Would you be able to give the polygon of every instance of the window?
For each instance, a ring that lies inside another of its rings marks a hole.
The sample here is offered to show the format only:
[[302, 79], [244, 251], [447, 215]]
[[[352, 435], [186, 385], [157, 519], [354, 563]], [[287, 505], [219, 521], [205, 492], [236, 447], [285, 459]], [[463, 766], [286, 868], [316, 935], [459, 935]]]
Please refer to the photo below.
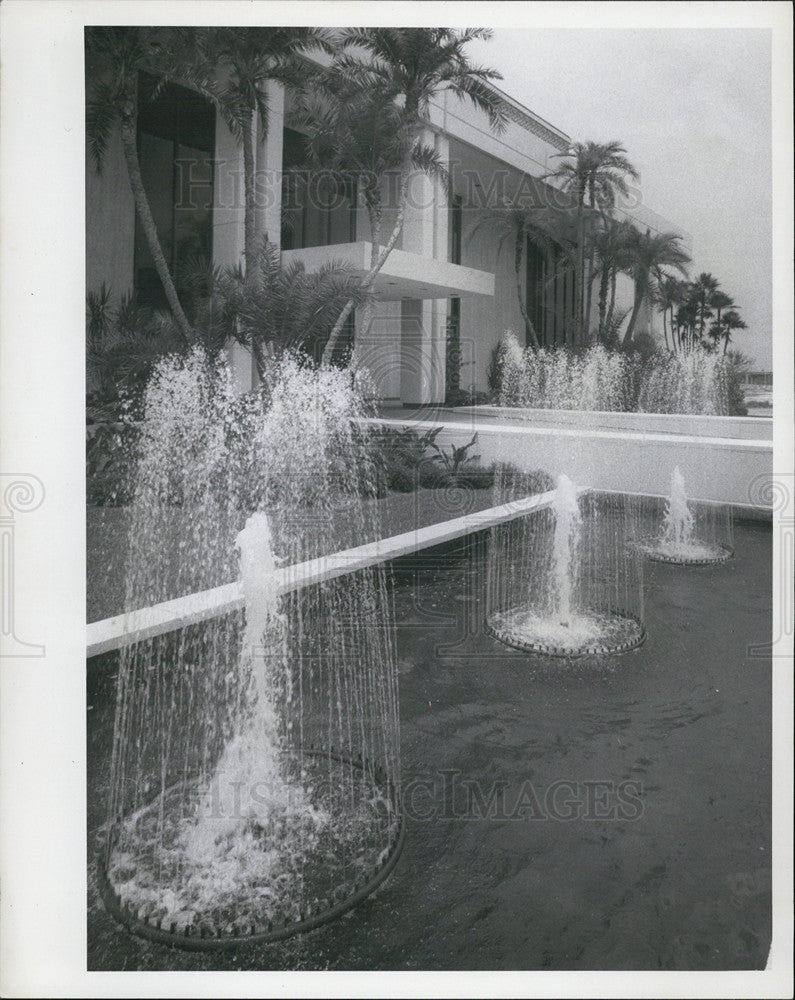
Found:
[[546, 255], [531, 239], [529, 234], [526, 238], [526, 309], [540, 342], [546, 343], [549, 335], [547, 329], [547, 291], [546, 287], [547, 261]]
[[573, 299], [574, 289], [573, 270], [562, 251], [554, 248], [549, 255], [544, 254], [535, 245], [528, 243], [527, 252], [527, 308], [542, 346], [553, 346], [559, 343], [565, 343], [570, 333], [574, 312]]
[[[215, 148], [215, 113], [212, 105], [198, 94], [174, 84], [167, 85], [154, 101], [145, 98], [152, 79], [142, 74], [139, 89], [141, 93], [138, 129], [139, 156], [142, 178], [165, 257], [179, 294], [181, 287], [180, 272], [186, 263], [195, 258], [212, 259], [212, 213], [214, 176], [213, 159]], [[140, 220], [136, 217], [134, 260], [134, 278], [136, 295], [141, 304], [158, 308], [167, 306], [165, 296]]]
[[451, 239], [450, 262], [459, 265], [462, 263], [462, 243], [463, 221], [463, 198], [459, 195], [454, 195], [451, 200], [450, 211], [450, 223]]
[[461, 325], [461, 319], [460, 298], [454, 297], [449, 300], [449, 304], [446, 328], [446, 358], [445, 377], [446, 381], [445, 394], [445, 401], [450, 404], [457, 401], [461, 388], [461, 378], [462, 356], [460, 335]]
[[283, 153], [282, 248], [293, 249], [349, 243], [356, 240], [356, 200], [353, 181], [340, 178], [329, 171], [309, 171], [302, 168], [306, 161], [303, 134], [285, 127], [284, 132]]
[[[460, 392], [462, 357], [460, 338], [461, 326], [461, 299], [457, 297], [450, 297], [446, 327], [446, 358], [445, 377], [446, 381], [445, 396], [446, 403], [456, 402]], [[459, 195], [453, 195], [450, 202], [450, 262], [461, 265], [462, 260], [463, 206], [463, 198]]]

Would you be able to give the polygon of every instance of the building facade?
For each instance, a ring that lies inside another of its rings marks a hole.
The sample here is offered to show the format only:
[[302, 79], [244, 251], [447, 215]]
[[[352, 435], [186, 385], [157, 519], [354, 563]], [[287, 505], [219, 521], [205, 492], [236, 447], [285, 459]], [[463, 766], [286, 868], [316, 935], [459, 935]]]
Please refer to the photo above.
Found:
[[[485, 391], [494, 348], [505, 330], [513, 330], [523, 341], [526, 329], [518, 298], [521, 294], [542, 344], [563, 343], [573, 307], [574, 282], [566, 261], [527, 242], [517, 263], [514, 245], [496, 211], [505, 200], [521, 197], [560, 204], [564, 195], [546, 181], [571, 138], [502, 93], [508, 122], [499, 135], [490, 128], [486, 115], [445, 91], [432, 103], [423, 140], [449, 170], [451, 189], [421, 172], [412, 177], [401, 236], [375, 282], [376, 314], [367, 335], [354, 317], [350, 331], [361, 363], [369, 368], [382, 399], [409, 405], [440, 403], [460, 389]], [[164, 251], [179, 292], [179, 265], [193, 257], [210, 258], [215, 265], [235, 265], [242, 259], [244, 232], [242, 149], [211, 104], [188, 87], [171, 84], [152, 103], [140, 105], [139, 150], [143, 179]], [[331, 260], [343, 261], [363, 276], [369, 268], [371, 246], [367, 215], [352, 189], [338, 186], [331, 198], [314, 189], [311, 175], [298, 185], [290, 171], [301, 161], [301, 134], [296, 124], [292, 95], [279, 85], [271, 85], [269, 131], [257, 139], [257, 230], [280, 247], [283, 261], [301, 261], [310, 272]], [[104, 284], [116, 295], [135, 293], [142, 305], [163, 306], [163, 294], [136, 215], [119, 140], [114, 141], [100, 173], [89, 162], [86, 174], [86, 290], [96, 291]], [[252, 359], [243, 347], [230, 347], [241, 389], [249, 388], [254, 377]], [[674, 228], [638, 203], [621, 211], [645, 229]], [[397, 208], [385, 179], [383, 234], [390, 233]], [[633, 296], [630, 281], [620, 277], [619, 302], [627, 308]], [[652, 329], [653, 317], [649, 308], [638, 329]]]

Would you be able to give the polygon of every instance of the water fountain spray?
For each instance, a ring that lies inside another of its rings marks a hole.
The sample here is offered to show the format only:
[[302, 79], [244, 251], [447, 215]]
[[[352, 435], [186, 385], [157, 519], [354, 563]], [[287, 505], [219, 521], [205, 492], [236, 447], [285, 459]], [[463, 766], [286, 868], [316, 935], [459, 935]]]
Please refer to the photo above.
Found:
[[672, 472], [670, 494], [666, 501], [662, 518], [661, 532], [650, 540], [641, 543], [642, 550], [652, 559], [656, 561], [690, 565], [704, 565], [723, 562], [733, 555], [731, 509], [724, 505], [701, 503], [688, 500], [683, 476], [679, 468], [675, 467]]
[[[246, 607], [121, 649], [106, 836], [98, 866], [99, 889], [110, 912], [130, 930], [151, 940], [190, 949], [221, 949], [307, 931], [351, 908], [385, 879], [398, 858], [404, 834], [399, 804], [399, 741], [395, 640], [386, 568], [376, 566], [300, 588], [291, 584], [291, 566], [322, 557], [380, 531], [373, 497], [376, 472], [368, 441], [355, 418], [367, 414], [363, 390], [343, 371], [316, 371], [291, 358], [283, 361], [260, 396], [236, 399], [228, 369], [199, 353], [162, 362], [147, 390], [130, 534], [126, 606], [128, 611], [240, 579]], [[165, 532], [179, 533], [180, 560], [169, 558]]]
[[[580, 494], [569, 478], [561, 475], [551, 507], [491, 528], [488, 557], [487, 632], [507, 645], [527, 653], [570, 658], [626, 651], [644, 642], [642, 580], [642, 558], [626, 545], [634, 512], [631, 504], [621, 495]], [[519, 499], [528, 491], [522, 474], [513, 470], [498, 471], [495, 487], [495, 506]]]

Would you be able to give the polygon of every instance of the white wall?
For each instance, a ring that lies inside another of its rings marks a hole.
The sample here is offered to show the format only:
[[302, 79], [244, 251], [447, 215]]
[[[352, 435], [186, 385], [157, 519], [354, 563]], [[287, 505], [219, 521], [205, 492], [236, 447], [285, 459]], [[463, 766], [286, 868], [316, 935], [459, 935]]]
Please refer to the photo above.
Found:
[[668, 495], [672, 470], [678, 466], [683, 475], [689, 498], [741, 505], [759, 502], [759, 484], [770, 480], [772, 473], [772, 441], [644, 432], [634, 426], [634, 414], [622, 414], [626, 428], [621, 431], [577, 429], [569, 427], [526, 427], [509, 425], [432, 422], [444, 428], [435, 441], [441, 446], [460, 445], [471, 439], [474, 429], [478, 432], [477, 452], [484, 467], [496, 461], [511, 462], [526, 471], [541, 469], [554, 477], [565, 473], [581, 488], [587, 488]]

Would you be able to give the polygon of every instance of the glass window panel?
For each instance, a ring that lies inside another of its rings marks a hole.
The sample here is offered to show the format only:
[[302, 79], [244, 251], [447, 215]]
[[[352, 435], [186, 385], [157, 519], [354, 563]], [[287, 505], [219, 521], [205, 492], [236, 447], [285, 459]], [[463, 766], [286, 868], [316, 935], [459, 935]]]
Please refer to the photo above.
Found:
[[[157, 136], [142, 134], [139, 139], [139, 157], [142, 179], [161, 246], [167, 263], [171, 262], [173, 254], [173, 142]], [[136, 290], [141, 304], [160, 308], [165, 306], [166, 301], [143, 228], [136, 211], [134, 267]]]
[[329, 214], [329, 243], [333, 245], [352, 242], [354, 238], [352, 231], [353, 217], [352, 191], [350, 185], [338, 185], [336, 201]]
[[[212, 159], [215, 146], [215, 111], [212, 105], [198, 94], [172, 83], [165, 87], [155, 100], [151, 100], [153, 78], [141, 74], [141, 100], [139, 115], [139, 155], [143, 181], [166, 262], [180, 291], [179, 265], [189, 257], [202, 256], [210, 259], [212, 254], [212, 216], [214, 171]], [[142, 228], [136, 216], [135, 257], [135, 286], [140, 303], [162, 308], [167, 302]]]
[[210, 260], [212, 256], [212, 191], [213, 168], [210, 156], [201, 150], [179, 145], [175, 168], [176, 194], [174, 208], [174, 237], [175, 241], [174, 260], [176, 271], [186, 259], [200, 257]]
[[304, 227], [303, 234], [305, 247], [323, 246], [327, 244], [327, 212], [318, 205], [318, 199], [316, 195], [317, 185], [310, 184], [307, 190], [307, 200], [304, 211]]

